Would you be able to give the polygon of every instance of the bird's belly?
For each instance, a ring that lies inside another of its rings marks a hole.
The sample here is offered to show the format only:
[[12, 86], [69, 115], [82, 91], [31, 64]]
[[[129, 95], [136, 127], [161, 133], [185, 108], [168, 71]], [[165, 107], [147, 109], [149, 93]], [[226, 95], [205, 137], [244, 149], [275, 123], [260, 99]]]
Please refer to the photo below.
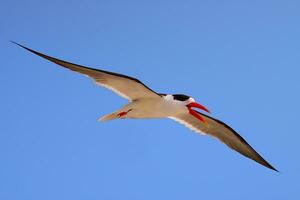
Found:
[[166, 102], [162, 101], [157, 101], [159, 102], [153, 101], [140, 101], [142, 102], [137, 102], [131, 112], [130, 111], [127, 115], [128, 118], [164, 118], [168, 117], [173, 116], [179, 113], [186, 112], [187, 110], [185, 106], [174, 104], [170, 104]]

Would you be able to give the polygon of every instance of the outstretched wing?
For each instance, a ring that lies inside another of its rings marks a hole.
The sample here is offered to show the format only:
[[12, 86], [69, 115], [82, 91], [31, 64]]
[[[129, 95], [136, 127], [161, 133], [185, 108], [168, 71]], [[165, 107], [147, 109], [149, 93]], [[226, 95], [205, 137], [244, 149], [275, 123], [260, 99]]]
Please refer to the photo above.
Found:
[[61, 66], [80, 73], [86, 75], [91, 78], [95, 80], [98, 85], [102, 86], [111, 90], [123, 97], [131, 101], [140, 98], [146, 98], [148, 97], [157, 98], [161, 96], [155, 92], [145, 85], [142, 82], [135, 78], [120, 74], [112, 72], [96, 69], [91, 68], [75, 64], [55, 58], [41, 53], [28, 48], [24, 46], [14, 42], [12, 42], [23, 48], [39, 56], [48, 60]]
[[205, 120], [208, 124], [206, 125], [193, 116], [187, 113], [185, 114], [180, 114], [176, 116], [170, 118], [182, 124], [196, 132], [204, 134], [208, 134], [218, 139], [224, 143], [231, 148], [243, 155], [261, 164], [266, 167], [276, 171], [278, 171], [272, 166], [255, 151], [241, 136], [230, 127], [221, 121], [218, 120], [198, 112]]

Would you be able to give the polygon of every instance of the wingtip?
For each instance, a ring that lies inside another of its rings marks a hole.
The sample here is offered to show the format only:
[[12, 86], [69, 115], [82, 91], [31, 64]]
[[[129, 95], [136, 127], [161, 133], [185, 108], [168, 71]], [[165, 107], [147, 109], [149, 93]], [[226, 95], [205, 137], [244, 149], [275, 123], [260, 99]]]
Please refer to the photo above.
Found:
[[279, 171], [266, 161], [264, 159], [264, 163], [259, 163], [270, 169], [279, 173], [281, 173]]
[[[41, 53], [29, 48], [14, 41], [11, 40], [9, 41], [16, 45], [32, 53], [44, 58], [49, 60], [53, 62], [55, 61], [52, 61], [50, 56], [45, 55]], [[52, 59], [54, 59], [53, 57]]]
[[272, 166], [271, 166], [268, 168], [273, 169], [271, 170], [278, 172], [276, 173], [280, 173], [281, 172]]
[[12, 40], [10, 40], [8, 41], [16, 45], [23, 47], [22, 45]]
[[16, 45], [25, 49], [29, 51], [34, 51], [30, 49], [12, 40], [10, 40], [10, 42]]

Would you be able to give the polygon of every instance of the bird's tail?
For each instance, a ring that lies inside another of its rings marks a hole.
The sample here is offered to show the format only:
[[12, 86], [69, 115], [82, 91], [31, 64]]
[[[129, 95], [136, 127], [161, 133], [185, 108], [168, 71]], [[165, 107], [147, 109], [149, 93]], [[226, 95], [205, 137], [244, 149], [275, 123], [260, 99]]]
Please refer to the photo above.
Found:
[[115, 119], [118, 119], [119, 117], [118, 112], [113, 112], [115, 113], [108, 114], [98, 119], [99, 122], [103, 122]]

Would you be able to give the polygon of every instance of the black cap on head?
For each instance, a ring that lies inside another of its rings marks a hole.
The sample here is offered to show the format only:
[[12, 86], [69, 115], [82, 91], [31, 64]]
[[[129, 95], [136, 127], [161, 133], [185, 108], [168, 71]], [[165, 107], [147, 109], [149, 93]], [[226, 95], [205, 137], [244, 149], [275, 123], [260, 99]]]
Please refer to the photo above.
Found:
[[183, 101], [185, 101], [189, 99], [191, 97], [186, 95], [180, 94], [174, 94], [172, 95], [174, 98], [174, 100]]

